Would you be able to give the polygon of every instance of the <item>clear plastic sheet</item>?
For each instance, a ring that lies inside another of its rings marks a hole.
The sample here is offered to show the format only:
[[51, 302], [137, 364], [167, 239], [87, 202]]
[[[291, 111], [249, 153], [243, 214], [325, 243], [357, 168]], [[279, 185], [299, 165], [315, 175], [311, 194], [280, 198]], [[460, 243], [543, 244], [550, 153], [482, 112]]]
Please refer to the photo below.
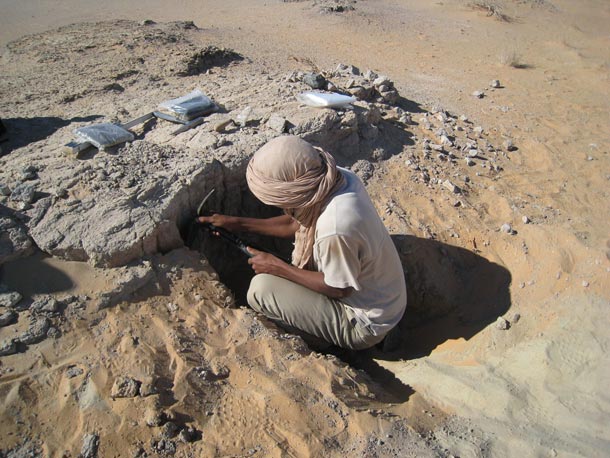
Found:
[[109, 123], [102, 123], [94, 125], [78, 128], [74, 132], [81, 141], [90, 143], [99, 149], [110, 147], [115, 145], [134, 140], [134, 136], [132, 133], [118, 125]]
[[216, 106], [212, 100], [197, 89], [184, 96], [162, 102], [159, 106], [159, 111], [169, 114], [182, 121], [189, 121], [195, 118], [203, 116], [217, 110]]

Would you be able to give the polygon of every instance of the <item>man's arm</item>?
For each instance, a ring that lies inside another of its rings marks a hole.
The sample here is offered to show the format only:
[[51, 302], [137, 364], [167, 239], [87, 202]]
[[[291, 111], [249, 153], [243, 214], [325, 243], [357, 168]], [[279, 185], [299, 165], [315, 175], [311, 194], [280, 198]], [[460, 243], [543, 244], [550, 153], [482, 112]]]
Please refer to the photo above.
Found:
[[353, 290], [352, 288], [337, 288], [327, 285], [324, 281], [324, 273], [305, 270], [286, 263], [271, 254], [259, 251], [252, 248], [248, 247], [248, 251], [254, 255], [248, 261], [257, 274], [265, 273], [284, 278], [312, 290], [334, 299], [341, 299], [350, 295]]
[[209, 223], [217, 227], [223, 228], [233, 232], [247, 232], [282, 238], [293, 238], [299, 227], [299, 223], [290, 216], [286, 215], [263, 219], [232, 216], [217, 214], [209, 216], [198, 217], [198, 221], [202, 223]]

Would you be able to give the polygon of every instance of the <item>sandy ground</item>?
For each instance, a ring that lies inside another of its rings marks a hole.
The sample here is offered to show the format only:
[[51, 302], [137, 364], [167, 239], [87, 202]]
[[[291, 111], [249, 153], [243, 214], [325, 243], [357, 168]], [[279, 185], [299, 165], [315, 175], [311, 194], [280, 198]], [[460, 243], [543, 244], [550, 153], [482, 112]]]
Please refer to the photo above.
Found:
[[[95, 2], [4, 1], [0, 18], [0, 44], [74, 22], [116, 19], [193, 20], [214, 44], [231, 48], [274, 70], [306, 69], [309, 63], [328, 69], [344, 62], [390, 75], [403, 96], [426, 109], [438, 105], [483, 127], [497, 144], [510, 137], [518, 147], [500, 174], [476, 175], [469, 198], [456, 208], [456, 198], [412, 184], [404, 156], [389, 158], [367, 186], [397, 243], [404, 263], [413, 269], [410, 294], [416, 306], [459, 302], [462, 312], [407, 326], [400, 351], [389, 355], [376, 351], [336, 358], [313, 353], [275, 329], [261, 326], [251, 311], [217, 307], [227, 294], [205, 262], [182, 252], [183, 270], [167, 274], [170, 281], [138, 302], [120, 304], [102, 316], [93, 311], [75, 309], [59, 345], [47, 340], [25, 354], [3, 359], [0, 393], [2, 401], [2, 448], [13, 447], [25, 437], [35, 438], [51, 456], [77, 456], [85, 433], [103, 431], [100, 456], [124, 456], [150, 446], [151, 433], [140, 421], [164, 410], [179, 424], [196, 425], [205, 439], [178, 449], [182, 456], [408, 456], [607, 456], [610, 452], [610, 403], [606, 391], [610, 375], [608, 317], [610, 274], [609, 202], [610, 158], [610, 5], [604, 1], [507, 1], [493, 3], [506, 20], [461, 1], [359, 1], [351, 12], [323, 15], [312, 2], [216, 2]], [[27, 295], [49, 291], [22, 272], [56, 273], [64, 294], [91, 294], [112, 284], [111, 274], [87, 266], [38, 257], [2, 270], [2, 280]], [[152, 395], [137, 403], [125, 398], [108, 401], [115, 378], [127, 371], [140, 380], [170, 380], [174, 400]], [[488, 306], [512, 323], [504, 332], [488, 321], [483, 327], [462, 317]], [[28, 115], [26, 99], [22, 105], [3, 108], [2, 119]], [[45, 116], [65, 117], [65, 106], [45, 106]], [[177, 261], [158, 258], [156, 272]], [[511, 236], [498, 229], [509, 222], [517, 232]], [[489, 89], [491, 79], [499, 79], [502, 88]], [[476, 90], [486, 92], [482, 99], [470, 95]]]

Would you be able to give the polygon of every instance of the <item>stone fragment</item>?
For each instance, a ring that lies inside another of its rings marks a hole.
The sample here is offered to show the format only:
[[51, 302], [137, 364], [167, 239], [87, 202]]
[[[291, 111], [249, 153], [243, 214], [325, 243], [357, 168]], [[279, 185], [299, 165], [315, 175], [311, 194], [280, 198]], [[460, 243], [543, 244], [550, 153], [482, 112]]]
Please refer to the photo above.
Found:
[[504, 223], [501, 227], [500, 230], [508, 234], [512, 234], [513, 232], [512, 226], [508, 223]]
[[482, 135], [483, 132], [483, 128], [481, 126], [477, 126], [473, 128], [473, 132], [478, 135]]
[[473, 166], [475, 165], [475, 161], [473, 161], [471, 157], [466, 157], [465, 160], [467, 166]]
[[363, 75], [364, 78], [370, 81], [374, 81], [378, 76], [379, 75], [375, 72], [369, 69], [370, 70], [366, 70]]
[[501, 86], [500, 81], [496, 79], [495, 79], [490, 82], [490, 87], [493, 88], [500, 88]]
[[357, 175], [359, 176], [362, 181], [366, 184], [372, 176], [374, 172], [374, 167], [372, 163], [364, 159], [362, 159], [357, 161], [351, 166], [351, 170]]
[[467, 154], [470, 158], [474, 158], [478, 156], [478, 150], [476, 149], [470, 149]]
[[0, 356], [6, 356], [11, 355], [17, 353], [17, 343], [15, 340], [11, 339], [12, 340], [6, 340], [0, 343]]
[[76, 365], [72, 365], [68, 367], [66, 371], [66, 376], [67, 374], [68, 378], [73, 378], [83, 374], [84, 370]]
[[288, 82], [294, 83], [298, 82], [302, 80], [303, 74], [302, 72], [294, 71], [293, 71], [287, 75], [285, 80]]
[[496, 329], [502, 330], [506, 330], [509, 328], [510, 324], [507, 320], [502, 317], [498, 317], [495, 324]]
[[517, 149], [518, 148], [514, 145], [512, 140], [510, 139], [506, 139], [503, 143], [503, 147], [508, 151], [513, 151]]
[[480, 91], [475, 91], [471, 95], [479, 99], [484, 97], [484, 92]]
[[409, 125], [412, 124], [412, 119], [410, 115], [406, 113], [403, 113], [399, 118], [399, 122], [403, 124]]
[[245, 127], [248, 123], [252, 121], [252, 108], [249, 106], [245, 108], [236, 116], [235, 121], [236, 124], [242, 127]]
[[29, 180], [33, 180], [37, 178], [38, 168], [32, 165], [28, 165], [22, 169], [21, 176], [22, 180], [25, 181]]
[[453, 146], [453, 142], [445, 135], [442, 135], [440, 138], [441, 144], [444, 146], [452, 147]]
[[453, 193], [458, 194], [461, 192], [460, 188], [454, 184], [450, 181], [449, 180], [445, 180], [443, 183], [443, 186], [447, 189]]
[[127, 376], [122, 376], [115, 379], [114, 383], [111, 390], [111, 397], [116, 398], [130, 398], [138, 396], [141, 382], [137, 380]]
[[269, 128], [279, 133], [285, 133], [287, 125], [287, 120], [281, 116], [276, 114], [272, 114], [266, 124]]
[[61, 188], [57, 188], [54, 192], [54, 195], [55, 197], [60, 199], [64, 199], [68, 197], [68, 193], [67, 189], [63, 188], [59, 187]]
[[51, 326], [48, 330], [47, 333], [47, 337], [50, 338], [56, 339], [60, 337], [61, 336], [61, 332], [55, 327]]
[[585, 280], [582, 281], [582, 286], [585, 287], [589, 287], [589, 282]]
[[214, 125], [214, 131], [221, 133], [225, 131], [227, 127], [233, 123], [234, 121], [231, 119], [226, 119]]
[[512, 318], [511, 323], [514, 324], [518, 322], [521, 318], [521, 315], [519, 313], [515, 313]]
[[150, 407], [145, 410], [144, 418], [146, 425], [150, 427], [156, 427], [162, 425], [166, 418], [163, 412], [156, 407]]
[[2, 292], [2, 289], [0, 289], [0, 306], [7, 308], [12, 308], [16, 305], [21, 301], [22, 297], [18, 292], [10, 291]]
[[151, 441], [151, 445], [154, 451], [160, 454], [165, 455], [174, 455], [176, 452], [176, 446], [174, 442], [166, 439], [162, 439], [158, 441], [154, 440]]
[[326, 85], [326, 80], [321, 74], [317, 73], [306, 73], [303, 77], [303, 82], [309, 86], [313, 89], [323, 89]]
[[36, 190], [36, 185], [29, 183], [20, 183], [14, 188], [10, 196], [11, 201], [28, 205], [33, 202]]
[[182, 429], [178, 435], [178, 440], [185, 443], [189, 443], [195, 441], [197, 436], [197, 432], [194, 428], [190, 427]]
[[399, 97], [399, 95], [397, 91], [393, 89], [389, 90], [383, 91], [380, 90], [380, 94], [384, 101], [389, 104], [394, 104], [398, 101]]
[[44, 296], [39, 298], [38, 298], [30, 305], [29, 310], [36, 314], [51, 314], [56, 313], [59, 309], [59, 304], [57, 300], [50, 296]]
[[10, 188], [6, 185], [2, 183], [0, 183], [0, 195], [4, 196], [8, 196], [12, 193], [11, 192]]
[[346, 68], [347, 72], [355, 76], [359, 76], [361, 73], [359, 68], [353, 65], [348, 65]]
[[92, 433], [90, 434], [85, 434], [83, 437], [83, 443], [79, 457], [82, 458], [95, 458], [98, 456], [99, 440], [99, 435], [96, 433]]
[[446, 123], [448, 120], [449, 119], [447, 115], [444, 110], [440, 110], [436, 115], [436, 118], [440, 121], [444, 123]]
[[531, 221], [528, 216], [524, 215], [523, 217], [522, 215], [522, 222], [525, 224], [529, 224]]
[[145, 397], [153, 395], [158, 393], [158, 392], [154, 383], [154, 380], [150, 380], [146, 381], [142, 381], [141, 386], [140, 384], [139, 394], [141, 397]]
[[181, 428], [172, 421], [167, 421], [163, 426], [161, 432], [161, 437], [165, 439], [171, 439], [177, 436]]
[[373, 84], [374, 86], [378, 88], [382, 86], [392, 87], [393, 85], [392, 81], [386, 76], [382, 75], [381, 75], [374, 79]]
[[356, 87], [349, 88], [347, 92], [361, 100], [367, 100], [369, 97], [370, 93], [370, 89], [366, 88], [362, 86], [354, 86]]
[[11, 324], [15, 322], [16, 321], [18, 316], [17, 313], [12, 310], [8, 310], [6, 311], [0, 315], [0, 327], [3, 327]]
[[43, 340], [47, 337], [47, 333], [49, 329], [51, 324], [50, 320], [46, 317], [40, 317], [32, 320], [28, 329], [28, 330], [23, 333], [19, 336], [17, 338], [18, 341], [24, 344], [29, 345], [37, 343]]

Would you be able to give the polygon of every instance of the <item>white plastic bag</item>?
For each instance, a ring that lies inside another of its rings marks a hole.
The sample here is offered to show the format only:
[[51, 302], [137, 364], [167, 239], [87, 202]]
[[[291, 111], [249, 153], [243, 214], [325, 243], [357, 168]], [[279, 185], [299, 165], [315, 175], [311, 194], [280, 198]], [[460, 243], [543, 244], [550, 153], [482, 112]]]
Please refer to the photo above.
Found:
[[333, 93], [328, 93], [312, 91], [301, 93], [296, 96], [299, 101], [304, 104], [313, 107], [324, 107], [329, 108], [345, 106], [356, 101], [356, 97]]
[[162, 102], [159, 106], [159, 110], [175, 117], [183, 121], [189, 121], [193, 119], [210, 113], [216, 110], [216, 106], [212, 100], [197, 89], [184, 96]]
[[81, 141], [90, 143], [99, 149], [110, 147], [115, 145], [134, 140], [134, 136], [132, 133], [118, 125], [109, 123], [102, 123], [94, 125], [79, 128], [73, 131]]

